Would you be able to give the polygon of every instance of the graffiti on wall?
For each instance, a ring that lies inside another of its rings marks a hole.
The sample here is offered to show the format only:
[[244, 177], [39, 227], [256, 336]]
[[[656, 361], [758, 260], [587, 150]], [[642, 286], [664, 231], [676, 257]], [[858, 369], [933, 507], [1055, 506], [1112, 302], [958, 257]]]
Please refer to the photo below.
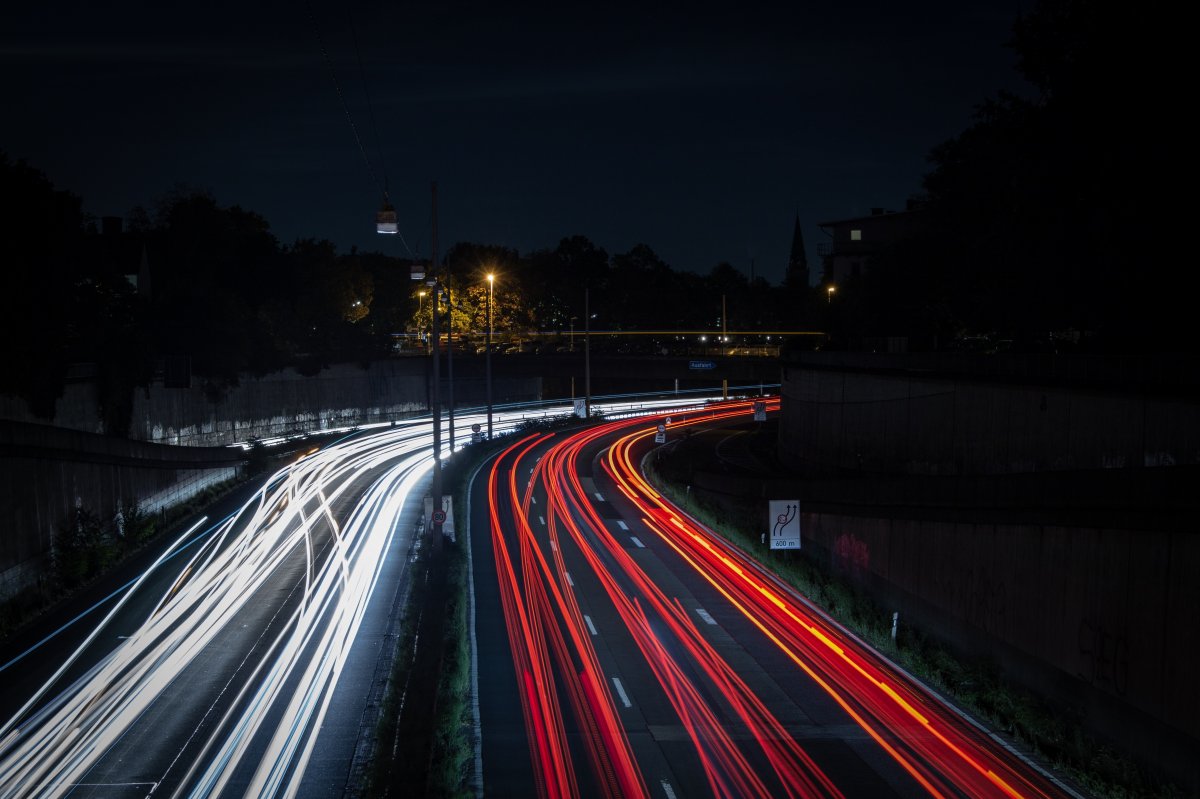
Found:
[[834, 567], [857, 577], [868, 571], [870, 566], [870, 549], [868, 543], [851, 534], [843, 533], [834, 540], [833, 553]]

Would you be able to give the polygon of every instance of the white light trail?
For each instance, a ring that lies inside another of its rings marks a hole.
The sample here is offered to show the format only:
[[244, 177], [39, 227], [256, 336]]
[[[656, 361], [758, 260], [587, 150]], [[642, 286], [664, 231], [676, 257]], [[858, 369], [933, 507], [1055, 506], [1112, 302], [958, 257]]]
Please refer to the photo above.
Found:
[[[250, 796], [295, 796], [338, 681], [378, 582], [404, 507], [426, 479], [433, 464], [431, 421], [426, 417], [350, 438], [311, 453], [273, 475], [239, 511], [215, 527], [154, 604], [149, 616], [125, 638], [103, 634], [109, 624], [169, 558], [180, 553], [200, 523], [176, 540], [121, 598], [79, 646], [0, 731], [0, 797], [63, 796], [85, 781], [94, 767], [157, 701], [165, 701], [172, 691], [187, 691], [188, 670], [214, 641], [238, 631], [242, 615], [262, 602], [277, 602], [277, 622], [266, 626], [247, 677], [239, 680], [218, 719], [178, 765], [180, 750], [155, 785], [177, 785], [176, 795], [212, 796], [236, 790]], [[606, 416], [659, 413], [704, 402], [698, 398], [594, 404]], [[567, 415], [571, 408], [565, 404], [531, 411], [517, 409], [494, 413], [494, 428], [502, 434], [516, 429], [524, 420]], [[69, 687], [58, 685], [63, 675], [98, 639], [117, 643]], [[378, 475], [342, 520], [335, 509], [366, 470]], [[243, 763], [253, 772], [248, 786], [230, 784]], [[458, 414], [464, 426], [487, 419], [484, 413]], [[443, 456], [450, 454], [443, 436]]]

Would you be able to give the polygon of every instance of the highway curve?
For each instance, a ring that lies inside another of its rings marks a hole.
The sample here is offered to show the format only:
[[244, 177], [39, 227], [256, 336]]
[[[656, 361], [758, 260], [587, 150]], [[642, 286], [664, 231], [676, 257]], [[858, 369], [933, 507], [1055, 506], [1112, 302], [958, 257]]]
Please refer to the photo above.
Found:
[[[639, 464], [666, 415], [619, 420], [569, 432], [521, 436], [482, 469], [473, 486], [471, 521], [484, 793], [498, 795], [576, 796], [735, 797], [829, 796], [1052, 797], [1070, 795], [1066, 788], [823, 615], [737, 549], [672, 506], [642, 479]], [[752, 404], [736, 401], [693, 411], [669, 411], [668, 439], [692, 427], [745, 418]]]

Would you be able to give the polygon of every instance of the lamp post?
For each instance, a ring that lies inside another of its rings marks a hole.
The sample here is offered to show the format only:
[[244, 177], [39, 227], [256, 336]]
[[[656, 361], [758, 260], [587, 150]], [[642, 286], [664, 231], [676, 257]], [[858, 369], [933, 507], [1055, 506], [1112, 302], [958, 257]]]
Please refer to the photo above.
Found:
[[418, 322], [418, 332], [419, 340], [428, 347], [427, 341], [424, 339], [420, 318], [423, 311], [423, 300], [427, 293], [424, 289], [417, 292], [419, 299]]
[[492, 438], [493, 430], [493, 405], [491, 359], [491, 346], [493, 327], [492, 304], [492, 298], [494, 283], [494, 274], [487, 273], [488, 289], [486, 308], [487, 321], [486, 352], [485, 360], [486, 364], [487, 419], [487, 435], [489, 442]]
[[591, 417], [590, 411], [591, 399], [590, 368], [590, 289], [585, 287], [585, 339], [584, 343], [585, 365], [585, 420], [590, 421]]
[[[434, 460], [433, 465], [432, 488], [434, 511], [441, 510], [442, 502], [441, 432], [440, 377], [440, 334], [439, 325], [440, 285], [436, 276], [437, 264], [437, 246], [436, 181], [431, 184], [431, 197], [432, 205], [431, 278], [427, 283], [433, 290], [432, 299], [432, 384], [431, 397], [434, 447], [433, 452]], [[440, 541], [441, 526], [440, 522], [432, 522], [436, 541]]]
[[827, 303], [831, 304], [833, 295], [836, 291], [836, 287], [832, 285], [827, 287]]
[[447, 280], [447, 284], [444, 288], [446, 298], [448, 318], [447, 347], [448, 381], [448, 423], [450, 452], [452, 456], [455, 449], [455, 408], [454, 385], [453, 356], [454, 347], [453, 334], [453, 316], [454, 308], [451, 291]]

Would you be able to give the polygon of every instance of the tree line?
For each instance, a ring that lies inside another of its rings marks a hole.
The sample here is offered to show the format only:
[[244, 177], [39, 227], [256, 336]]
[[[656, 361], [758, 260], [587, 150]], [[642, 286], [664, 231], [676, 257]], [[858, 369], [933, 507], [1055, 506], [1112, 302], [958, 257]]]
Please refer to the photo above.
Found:
[[[308, 375], [333, 362], [365, 362], [391, 354], [394, 334], [429, 330], [431, 295], [423, 283], [410, 279], [414, 260], [354, 249], [342, 253], [328, 240], [304, 239], [281, 245], [263, 216], [237, 206], [224, 207], [208, 192], [178, 188], [160, 199], [152, 211], [135, 208], [119, 226], [85, 216], [79, 196], [57, 188], [36, 168], [0, 153], [0, 212], [10, 224], [7, 290], [0, 293], [0, 324], [12, 355], [0, 376], [0, 393], [24, 397], [35, 415], [51, 420], [69, 369], [76, 364], [93, 364], [106, 431], [126, 433], [134, 391], [179, 365], [216, 399], [244, 375], [261, 375], [291, 366]], [[556, 246], [527, 253], [489, 244], [457, 243], [448, 250], [436, 270], [452, 294], [454, 331], [468, 333], [486, 330], [487, 273], [493, 274], [492, 315], [496, 332], [584, 330], [585, 289], [595, 330], [680, 329], [771, 329], [802, 324], [806, 292], [777, 290], [760, 278], [752, 281], [728, 263], [717, 264], [706, 276], [672, 269], [646, 244], [612, 256], [582, 235], [563, 238]]]
[[1190, 147], [1185, 129], [1175, 122], [1172, 89], [1185, 73], [1159, 14], [1137, 14], [1101, 0], [1043, 0], [1015, 21], [1009, 45], [1028, 93], [1002, 92], [983, 100], [965, 131], [932, 149], [922, 188], [909, 202], [925, 216], [920, 233], [875, 255], [866, 274], [837, 288], [828, 326], [842, 342], [873, 335], [926, 335], [947, 343], [979, 335], [1047, 349], [1072, 348], [1107, 354], [1196, 350], [1191, 295], [1184, 287], [1176, 231], [1189, 229], [1172, 186]]

